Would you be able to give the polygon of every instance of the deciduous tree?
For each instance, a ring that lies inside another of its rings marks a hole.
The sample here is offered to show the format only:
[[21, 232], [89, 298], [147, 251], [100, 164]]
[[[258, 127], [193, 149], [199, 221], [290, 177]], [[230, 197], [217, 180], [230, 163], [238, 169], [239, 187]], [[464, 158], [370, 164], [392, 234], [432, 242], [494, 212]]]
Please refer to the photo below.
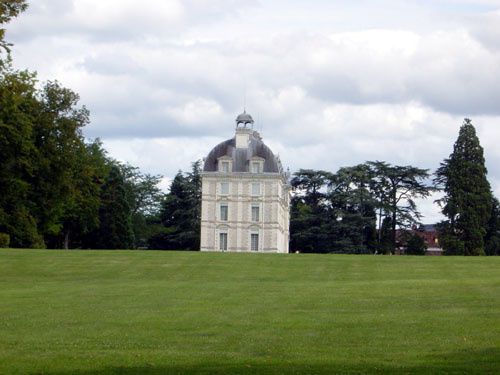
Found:
[[11, 21], [11, 19], [16, 17], [22, 12], [27, 9], [28, 5], [26, 0], [0, 0], [0, 27], [0, 46], [0, 69], [2, 66], [2, 52], [6, 51], [8, 54], [10, 51], [11, 44], [5, 41], [5, 30], [4, 25]]
[[0, 232], [6, 232], [10, 237], [10, 245], [14, 247], [44, 247], [43, 239], [38, 231], [36, 218], [33, 213], [33, 203], [29, 200], [32, 193], [32, 186], [29, 180], [35, 175], [36, 150], [33, 140], [34, 126], [38, 115], [39, 105], [35, 85], [36, 81], [35, 74], [23, 71], [18, 72], [7, 69], [0, 69]]

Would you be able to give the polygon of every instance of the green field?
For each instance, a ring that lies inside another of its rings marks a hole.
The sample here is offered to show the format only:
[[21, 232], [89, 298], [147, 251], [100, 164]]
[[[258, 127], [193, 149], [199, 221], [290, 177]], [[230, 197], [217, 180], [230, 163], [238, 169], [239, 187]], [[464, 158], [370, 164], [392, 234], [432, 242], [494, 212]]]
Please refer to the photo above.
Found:
[[0, 374], [140, 374], [189, 373], [218, 374], [419, 373], [500, 374], [500, 257], [424, 257], [316, 255], [210, 254], [193, 252], [0, 250]]

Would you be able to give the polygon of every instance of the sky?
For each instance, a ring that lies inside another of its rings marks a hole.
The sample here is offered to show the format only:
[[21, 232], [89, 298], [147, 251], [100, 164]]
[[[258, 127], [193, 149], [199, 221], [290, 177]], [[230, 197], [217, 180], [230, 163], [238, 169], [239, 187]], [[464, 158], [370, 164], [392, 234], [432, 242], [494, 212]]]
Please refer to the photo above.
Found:
[[[7, 27], [7, 40], [14, 43], [13, 55], [15, 68], [36, 70], [40, 81], [56, 80], [80, 94], [81, 103], [91, 111], [91, 123], [83, 132], [88, 139], [100, 138], [112, 157], [139, 167], [142, 171], [165, 176], [162, 186], [166, 188], [177, 171], [190, 169], [191, 162], [206, 156], [213, 146], [233, 136], [236, 116], [246, 107], [265, 141], [292, 172], [302, 168], [333, 171], [369, 160], [383, 160], [392, 164], [416, 166], [434, 171], [450, 153], [464, 118], [471, 118], [483, 146], [492, 190], [500, 197], [500, 68], [500, 0], [340, 1], [252, 0], [32, 0], [29, 9]], [[425, 223], [432, 223], [441, 219], [438, 206], [433, 202], [437, 196], [418, 202]]]

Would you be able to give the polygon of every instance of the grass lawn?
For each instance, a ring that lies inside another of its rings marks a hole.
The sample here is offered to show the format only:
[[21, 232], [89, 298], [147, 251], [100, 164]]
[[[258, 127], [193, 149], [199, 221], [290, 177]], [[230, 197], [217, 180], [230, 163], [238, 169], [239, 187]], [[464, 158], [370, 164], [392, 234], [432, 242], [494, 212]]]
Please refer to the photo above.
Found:
[[157, 374], [184, 373], [221, 374], [412, 373], [500, 374], [500, 257], [443, 257], [312, 255], [214, 254], [190, 252], [124, 251], [75, 251], [7, 250], [0, 250], [0, 374]]

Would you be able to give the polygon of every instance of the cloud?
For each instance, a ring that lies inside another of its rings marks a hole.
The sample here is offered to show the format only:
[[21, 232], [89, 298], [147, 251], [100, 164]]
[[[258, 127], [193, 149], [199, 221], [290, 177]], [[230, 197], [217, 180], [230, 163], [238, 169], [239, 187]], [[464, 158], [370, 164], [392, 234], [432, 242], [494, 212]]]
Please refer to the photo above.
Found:
[[471, 16], [467, 19], [469, 20], [471, 34], [486, 47], [498, 53], [500, 49], [500, 9], [477, 15]]
[[[411, 164], [433, 170], [450, 153], [464, 116], [471, 116], [484, 147], [490, 179], [496, 194], [500, 193], [500, 155], [496, 143], [499, 138], [500, 108], [498, 101], [500, 94], [500, 1], [427, 1], [316, 1], [307, 4], [301, 1], [211, 0], [123, 0], [33, 0], [28, 12], [9, 25], [7, 38], [15, 43], [14, 60], [18, 67], [38, 70], [41, 80], [56, 78], [79, 93], [82, 101], [91, 111], [92, 121], [84, 133], [90, 138], [101, 137], [113, 156], [139, 166], [144, 170], [172, 178], [178, 169], [189, 169], [190, 162], [206, 155], [215, 144], [232, 136], [235, 117], [246, 104], [265, 140], [291, 169], [308, 168], [335, 170], [339, 167], [376, 159], [398, 164]], [[433, 216], [437, 211], [431, 203], [426, 207]]]
[[255, 2], [251, 0], [144, 0], [139, 2], [135, 0], [109, 0], [105, 1], [97, 0], [38, 0], [30, 3], [28, 11], [23, 16], [22, 29], [15, 24], [10, 31], [17, 40], [29, 40], [55, 36], [63, 34], [78, 37], [83, 37], [93, 43], [131, 41], [139, 42], [143, 39], [173, 37], [195, 26], [199, 26], [217, 22], [226, 17], [234, 16], [248, 7], [255, 6]]

